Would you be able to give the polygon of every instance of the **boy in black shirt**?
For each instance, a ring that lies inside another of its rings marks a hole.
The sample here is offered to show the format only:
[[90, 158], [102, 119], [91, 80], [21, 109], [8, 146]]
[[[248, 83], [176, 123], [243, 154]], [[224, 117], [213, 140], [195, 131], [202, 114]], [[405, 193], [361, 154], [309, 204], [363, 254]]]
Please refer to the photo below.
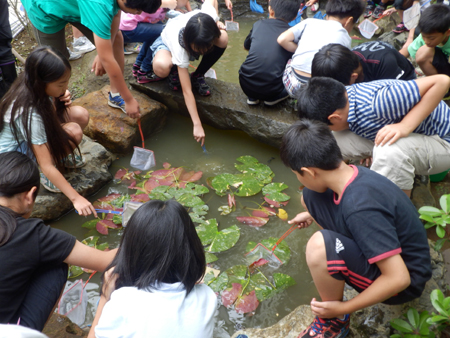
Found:
[[322, 47], [314, 57], [312, 64], [312, 77], [321, 76], [331, 77], [347, 86], [356, 83], [387, 79], [410, 80], [416, 79], [415, 70], [411, 63], [392, 46], [390, 44], [380, 41], [372, 41], [358, 45], [351, 51], [347, 48], [339, 44], [330, 44]]
[[300, 6], [300, 0], [270, 0], [269, 5], [269, 19], [260, 20], [256, 22], [244, 42], [244, 48], [250, 52], [239, 70], [239, 81], [242, 89], [248, 97], [247, 102], [250, 105], [255, 105], [259, 103], [259, 100], [264, 100], [265, 104], [271, 106], [289, 97], [282, 81], [283, 74], [287, 61], [292, 57], [293, 53], [287, 51], [276, 42], [279, 35], [290, 28], [288, 23], [293, 20], [296, 16]]
[[[321, 122], [304, 119], [294, 124], [283, 137], [281, 149], [281, 158], [286, 166], [290, 167], [304, 186], [302, 203], [307, 211], [299, 214], [288, 223], [308, 227], [314, 220], [323, 229], [311, 236], [306, 248], [306, 261], [322, 301], [311, 300], [311, 310], [316, 316], [314, 322], [298, 336], [302, 338], [307, 337], [325, 338], [345, 337], [349, 329], [349, 316], [353, 312], [380, 302], [391, 305], [404, 303], [420, 296], [431, 275], [430, 253], [425, 230], [411, 201], [397, 186], [381, 175], [362, 167], [349, 166], [344, 163], [338, 146], [327, 125]], [[361, 293], [353, 299], [342, 302], [345, 282]]]

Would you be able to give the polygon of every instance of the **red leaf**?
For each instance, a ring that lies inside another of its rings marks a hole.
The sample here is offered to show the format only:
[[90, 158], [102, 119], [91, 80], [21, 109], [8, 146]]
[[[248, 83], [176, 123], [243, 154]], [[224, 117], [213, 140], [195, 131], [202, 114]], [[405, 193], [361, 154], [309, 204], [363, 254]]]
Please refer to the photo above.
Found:
[[103, 221], [99, 221], [96, 225], [96, 229], [99, 233], [104, 235], [108, 235], [108, 229], [104, 223], [101, 222]]
[[142, 171], [138, 170], [133, 172], [135, 174], [133, 175], [137, 175], [141, 174]]
[[235, 218], [240, 222], [248, 225], [254, 227], [260, 227], [266, 224], [269, 220], [269, 218], [257, 217], [243, 216], [239, 216]]
[[271, 200], [266, 197], [264, 197], [264, 200], [272, 206], [278, 208], [280, 208], [282, 205], [285, 206], [287, 205], [289, 201], [282, 202], [278, 202], [274, 201]]
[[116, 193], [112, 194], [106, 196], [99, 199], [98, 200], [98, 201], [103, 202], [109, 202], [114, 200], [122, 196], [120, 195], [122, 194]]
[[200, 180], [203, 174], [201, 171], [196, 172], [194, 171], [188, 171], [190, 172], [185, 172], [181, 175], [179, 180], [181, 181], [188, 182], [194, 182]]
[[156, 178], [151, 177], [150, 179], [146, 181], [144, 185], [144, 189], [149, 193], [156, 187], [160, 185]]
[[256, 261], [249, 265], [249, 269], [251, 274], [256, 270], [256, 268], [263, 266], [269, 263], [269, 261], [263, 258], [261, 258], [257, 260]]
[[169, 169], [171, 166], [171, 164], [167, 162], [164, 162], [163, 165], [164, 170], [165, 169]]
[[[102, 223], [105, 227], [113, 229], [117, 229], [121, 227], [117, 225], [111, 220], [105, 220], [107, 219], [99, 221], [99, 223]], [[98, 223], [97, 224], [98, 226]]]
[[237, 313], [246, 313], [255, 311], [259, 304], [259, 302], [257, 298], [254, 290], [248, 294], [243, 296], [237, 300], [236, 304], [235, 309]]
[[222, 302], [224, 306], [228, 308], [229, 307], [235, 302], [239, 294], [241, 293], [242, 289], [242, 285], [238, 283], [232, 283], [232, 288], [225, 289], [222, 293]]
[[122, 180], [120, 179], [122, 179], [124, 175], [128, 173], [128, 169], [119, 169], [116, 173], [114, 177], [116, 179]]
[[106, 202], [101, 202], [97, 201], [93, 203], [93, 206], [97, 209], [112, 210], [119, 211], [123, 211], [123, 208], [116, 207]]
[[231, 194], [228, 194], [228, 204], [229, 208], [233, 208], [231, 207], [236, 206], [235, 196]]
[[112, 220], [114, 216], [113, 214], [106, 214], [105, 220]]
[[128, 189], [132, 189], [136, 186], [136, 182], [134, 179], [129, 187], [128, 185]]
[[143, 193], [143, 194], [130, 195], [132, 203], [133, 202], [146, 202], [150, 200], [148, 194]]

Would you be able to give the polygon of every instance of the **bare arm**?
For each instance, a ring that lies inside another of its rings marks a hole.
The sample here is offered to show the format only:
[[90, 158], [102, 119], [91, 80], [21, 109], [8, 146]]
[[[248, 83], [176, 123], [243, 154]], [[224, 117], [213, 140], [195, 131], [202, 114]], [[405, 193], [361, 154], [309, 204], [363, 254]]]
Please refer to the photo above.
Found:
[[394, 124], [388, 125], [379, 130], [375, 139], [375, 145], [380, 145], [382, 146], [387, 143], [390, 145], [396, 142], [400, 138], [408, 136], [411, 132], [415, 130], [424, 119], [428, 117], [441, 101], [445, 94], [449, 90], [450, 84], [450, 78], [445, 75], [434, 75], [415, 80], [419, 88], [421, 99], [403, 118], [401, 122]]
[[54, 165], [47, 143], [40, 145], [33, 145], [33, 150], [39, 165], [43, 173], [64, 195], [68, 197], [73, 204], [75, 209], [78, 211], [79, 215], [84, 216], [92, 214], [97, 217], [95, 209], [90, 202], [79, 194], [69, 183], [61, 173]]
[[282, 46], [285, 49], [290, 52], [295, 53], [296, 50], [298, 46], [294, 41], [295, 37], [294, 34], [291, 29], [289, 29], [281, 34], [278, 38], [277, 40], [278, 44]]
[[74, 247], [69, 255], [64, 261], [65, 263], [101, 272], [105, 271], [109, 264], [111, 263], [117, 252], [117, 248], [109, 251], [102, 251], [88, 246], [83, 244], [77, 240]]
[[178, 71], [181, 85], [186, 105], [192, 121], [194, 129], [193, 131], [194, 139], [198, 142], [203, 146], [205, 138], [205, 135], [200, 118], [199, 117], [195, 100], [192, 90], [192, 88], [189, 73], [187, 68], [182, 68], [178, 67]]

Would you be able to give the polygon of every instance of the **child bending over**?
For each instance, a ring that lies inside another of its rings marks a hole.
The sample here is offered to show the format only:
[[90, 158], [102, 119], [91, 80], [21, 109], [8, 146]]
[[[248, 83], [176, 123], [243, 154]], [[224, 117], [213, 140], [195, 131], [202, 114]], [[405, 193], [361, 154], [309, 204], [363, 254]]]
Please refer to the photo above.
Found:
[[[430, 249], [427, 241], [426, 232], [414, 206], [405, 194], [389, 180], [374, 172], [362, 167], [349, 166], [344, 163], [338, 146], [331, 132], [325, 123], [305, 119], [294, 124], [283, 137], [281, 148], [281, 159], [294, 173], [299, 181], [304, 185], [302, 203], [306, 211], [299, 214], [288, 222], [307, 228], [314, 220], [322, 230], [317, 231], [309, 240], [306, 247], [306, 260], [321, 300], [311, 299], [311, 310], [316, 317], [313, 323], [297, 337], [301, 338], [318, 337], [339, 338], [346, 337], [349, 331], [350, 314], [357, 311], [380, 302], [391, 305], [402, 304], [418, 297], [422, 294], [426, 283], [431, 277]], [[343, 301], [343, 291], [346, 283], [360, 293], [351, 300]]]

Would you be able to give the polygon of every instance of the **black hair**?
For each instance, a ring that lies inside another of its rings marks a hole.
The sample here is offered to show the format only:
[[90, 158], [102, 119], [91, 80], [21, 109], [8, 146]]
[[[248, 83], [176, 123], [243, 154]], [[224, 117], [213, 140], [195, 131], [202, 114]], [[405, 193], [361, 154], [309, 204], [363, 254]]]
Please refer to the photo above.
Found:
[[280, 19], [286, 22], [289, 22], [295, 19], [299, 10], [300, 6], [301, 0], [270, 0], [269, 5], [275, 14], [275, 18]]
[[[24, 71], [15, 81], [0, 103], [0, 133], [5, 126], [4, 118], [10, 107], [11, 111], [11, 122], [20, 118], [25, 131], [24, 137], [27, 143], [29, 151], [33, 153], [32, 138], [31, 114], [35, 112], [40, 116], [47, 136], [47, 144], [54, 163], [60, 170], [64, 170], [64, 161], [67, 154], [74, 151], [72, 144], [77, 144], [73, 136], [69, 134], [62, 128], [61, 124], [65, 122], [67, 112], [65, 104], [59, 100], [51, 101], [46, 92], [47, 84], [57, 81], [67, 72], [71, 72], [71, 67], [69, 61], [57, 50], [47, 46], [41, 46], [33, 50], [27, 58]], [[18, 145], [19, 143], [19, 129], [15, 123], [10, 123], [10, 128]]]
[[329, 125], [331, 124], [328, 118], [331, 114], [337, 110], [345, 107], [347, 103], [346, 90], [345, 86], [336, 80], [326, 77], [317, 77], [311, 78], [308, 83], [300, 87], [296, 94], [298, 102], [298, 114], [300, 118], [306, 118], [320, 121]]
[[[192, 55], [205, 54], [212, 49], [215, 39], [220, 37], [221, 33], [216, 23], [213, 18], [209, 15], [204, 13], [198, 13], [190, 18], [185, 27], [183, 36], [184, 46], [188, 53], [188, 54]], [[196, 50], [193, 50], [192, 45], [194, 46]]]
[[338, 145], [331, 131], [326, 124], [319, 121], [315, 121], [304, 119], [293, 124], [283, 136], [280, 151], [280, 156], [284, 164], [288, 167], [302, 175], [302, 167], [311, 167], [318, 168], [322, 170], [333, 170], [339, 167], [343, 159]]
[[356, 23], [364, 11], [366, 6], [366, 2], [361, 0], [329, 0], [326, 5], [326, 12], [328, 16], [338, 17], [336, 18], [343, 19], [349, 17], [353, 17], [353, 22]]
[[420, 17], [418, 25], [419, 29], [421, 33], [430, 34], [438, 32], [439, 33], [445, 33], [449, 30], [450, 26], [450, 7], [446, 5], [442, 4], [433, 4], [423, 10]]
[[124, 4], [127, 7], [131, 9], [135, 9], [140, 10], [149, 14], [155, 13], [161, 6], [161, 0], [126, 0]]
[[[37, 188], [35, 192], [34, 198], [36, 198], [40, 185], [40, 180], [39, 171], [36, 163], [27, 156], [18, 152], [13, 151], [0, 154], [0, 197], [10, 198], [21, 193], [30, 191], [33, 187]], [[9, 239], [16, 229], [16, 218], [18, 215], [10, 209], [4, 206], [0, 206], [0, 246], [4, 245]]]
[[171, 283], [182, 282], [186, 288], [186, 295], [190, 292], [198, 281], [203, 277], [206, 267], [204, 250], [193, 223], [185, 208], [179, 203], [173, 200], [166, 201], [152, 200], [141, 206], [130, 219], [122, 237], [118, 251], [109, 268], [114, 267], [113, 273], [117, 275], [115, 289], [128, 286], [133, 286], [139, 289], [158, 288], [157, 283]]
[[315, 55], [312, 62], [311, 75], [313, 77], [330, 77], [346, 85], [350, 85], [351, 76], [360, 65], [360, 60], [356, 54], [346, 47], [339, 44], [333, 44], [329, 44], [321, 48]]

